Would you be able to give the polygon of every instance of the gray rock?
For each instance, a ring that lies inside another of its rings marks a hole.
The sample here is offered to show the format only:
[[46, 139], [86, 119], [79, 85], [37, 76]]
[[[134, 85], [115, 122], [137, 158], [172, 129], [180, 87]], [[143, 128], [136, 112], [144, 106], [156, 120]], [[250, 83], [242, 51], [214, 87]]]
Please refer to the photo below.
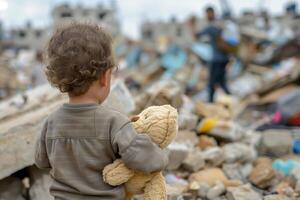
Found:
[[300, 196], [300, 181], [299, 179], [296, 183], [295, 188], [295, 192], [299, 194]]
[[247, 163], [243, 165], [240, 167], [240, 172], [243, 178], [245, 178], [249, 177], [249, 176], [251, 173], [253, 169], [253, 165], [251, 163]]
[[179, 114], [178, 125], [179, 123], [179, 129], [184, 130], [194, 130], [196, 128], [198, 121], [198, 116], [194, 114], [190, 113], [183, 112]]
[[290, 173], [291, 177], [296, 181], [300, 181], [300, 169], [298, 168], [294, 168]]
[[30, 192], [30, 196], [31, 200], [53, 200], [54, 198], [50, 195], [49, 190], [50, 186], [52, 181], [49, 175], [49, 171], [44, 171], [39, 169], [34, 166], [33, 166], [29, 168], [29, 171], [31, 180], [30, 185], [31, 183]]
[[12, 177], [8, 177], [0, 181], [0, 199], [3, 200], [24, 200], [26, 199], [22, 196], [23, 186], [21, 180], [18, 178]]
[[229, 179], [240, 180], [242, 180], [242, 182], [244, 178], [240, 171], [241, 166], [240, 165], [239, 163], [234, 163], [232, 164], [223, 164], [222, 168], [224, 172]]
[[262, 200], [262, 196], [260, 194], [253, 190], [249, 184], [245, 185], [244, 185], [237, 187], [231, 187], [227, 188], [227, 191], [226, 196], [228, 200]]
[[218, 197], [213, 200], [227, 200], [226, 196], [223, 195], [223, 196]]
[[175, 139], [175, 142], [178, 143], [183, 143], [188, 145], [192, 147], [196, 146], [198, 143], [198, 138], [194, 131], [182, 130], [180, 130], [180, 132], [179, 130]]
[[228, 129], [229, 128], [214, 128], [209, 134], [209, 135], [214, 137], [219, 140], [229, 142], [235, 142], [241, 140], [244, 135], [245, 135], [245, 130], [237, 124], [235, 125]]
[[1, 156], [0, 165], [0, 180], [10, 175], [15, 172], [33, 164], [34, 164], [34, 155], [35, 143], [39, 135], [41, 129], [39, 125], [33, 124], [29, 124], [27, 125], [22, 125], [22, 126], [10, 129], [4, 136], [0, 138], [0, 143], [3, 145], [0, 145], [0, 158]]
[[224, 161], [224, 155], [222, 149], [218, 147], [213, 147], [208, 149], [204, 151], [203, 152], [203, 156], [208, 165], [213, 166], [220, 166]]
[[223, 147], [225, 162], [229, 163], [240, 162], [251, 162], [255, 160], [257, 156], [257, 153], [254, 147], [241, 143], [229, 143]]
[[289, 131], [279, 130], [270, 130], [263, 132], [262, 138], [261, 151], [266, 154], [273, 156], [277, 156], [279, 157], [290, 153], [292, 149], [293, 141], [293, 140]]
[[297, 196], [294, 190], [292, 190], [294, 189], [290, 187], [286, 187], [286, 189], [285, 187], [283, 191], [286, 196], [290, 198], [295, 198]]
[[265, 196], [264, 199], [265, 200], [289, 200], [289, 198], [285, 196], [281, 195], [267, 195], [269, 196]]
[[186, 145], [182, 143], [172, 143], [167, 147], [168, 153], [169, 162], [166, 168], [168, 170], [175, 170], [179, 168], [182, 163], [186, 158], [188, 155], [188, 154], [190, 151], [187, 145]]
[[191, 172], [195, 172], [201, 169], [205, 166], [205, 161], [202, 155], [201, 151], [197, 150], [190, 152], [187, 157], [183, 162], [182, 164], [183, 168]]
[[251, 146], [255, 146], [253, 147], [258, 148], [261, 143], [262, 137], [260, 132], [247, 131], [246, 134], [242, 140], [242, 142]]
[[209, 190], [207, 193], [207, 198], [210, 200], [214, 200], [220, 196], [224, 193], [225, 193], [226, 189], [223, 183], [222, 182], [218, 182], [217, 184], [210, 189]]
[[202, 198], [206, 198], [208, 192], [210, 188], [210, 186], [206, 183], [200, 183], [200, 188], [198, 190], [198, 196]]

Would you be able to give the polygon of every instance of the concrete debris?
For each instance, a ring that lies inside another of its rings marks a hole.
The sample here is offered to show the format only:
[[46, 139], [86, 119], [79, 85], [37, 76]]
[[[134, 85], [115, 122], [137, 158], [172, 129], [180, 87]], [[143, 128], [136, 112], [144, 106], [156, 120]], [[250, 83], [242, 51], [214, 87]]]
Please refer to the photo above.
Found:
[[299, 194], [297, 195], [300, 195], [300, 180], [298, 180], [295, 185], [295, 192]]
[[228, 142], [235, 142], [241, 140], [245, 134], [245, 130], [243, 129], [239, 126], [234, 124], [230, 124], [229, 126], [224, 127], [217, 127], [212, 130], [209, 134], [210, 136], [214, 137], [218, 140]]
[[198, 146], [203, 150], [205, 150], [211, 147], [215, 147], [217, 146], [217, 142], [216, 141], [213, 137], [209, 137], [205, 135], [201, 135], [199, 138], [199, 141]]
[[224, 172], [229, 179], [234, 179], [244, 181], [244, 178], [240, 171], [241, 167], [239, 163], [234, 163], [232, 164], [223, 164], [222, 168]]
[[249, 184], [245, 185], [244, 185], [237, 187], [231, 187], [227, 188], [227, 192], [226, 196], [228, 200], [262, 200], [262, 196], [260, 194], [253, 190]]
[[231, 143], [224, 146], [223, 149], [224, 154], [225, 162], [229, 163], [238, 162], [251, 162], [255, 160], [257, 156], [257, 153], [254, 147], [241, 143]]
[[209, 189], [206, 196], [209, 200], [213, 200], [219, 197], [224, 193], [225, 193], [226, 189], [223, 183], [219, 181], [219, 182], [216, 183], [216, 185]]
[[251, 173], [253, 169], [253, 167], [252, 163], [247, 163], [242, 165], [241, 164], [239, 171], [240, 169], [240, 172], [243, 178], [248, 178]]
[[205, 161], [201, 152], [202, 151], [200, 151], [196, 149], [195, 151], [189, 153], [185, 160], [183, 161], [182, 166], [185, 169], [191, 172], [195, 172], [201, 169], [205, 166]]
[[268, 158], [258, 158], [256, 162], [256, 164], [251, 173], [249, 177], [250, 181], [257, 186], [263, 189], [268, 187], [271, 186], [272, 182], [272, 180], [275, 176], [276, 175], [274, 170], [272, 168], [272, 161]]
[[181, 113], [183, 114], [179, 114], [179, 129], [184, 130], [194, 130], [196, 128], [198, 121], [198, 116], [194, 115], [196, 114], [186, 113]]
[[187, 145], [180, 143], [171, 143], [167, 148], [168, 152], [169, 162], [166, 168], [168, 170], [175, 170], [179, 168], [182, 163], [186, 158], [188, 155], [190, 150]]
[[214, 167], [219, 166], [223, 163], [224, 159], [224, 154], [221, 148], [219, 147], [213, 147], [208, 149], [204, 151], [203, 152], [203, 156], [207, 164], [207, 165], [212, 166]]
[[[271, 19], [284, 24], [284, 31], [290, 26], [295, 38], [285, 37], [280, 33], [274, 37], [265, 28], [256, 28], [258, 19], [254, 13], [249, 15], [245, 14], [235, 21], [241, 31], [239, 40], [238, 59], [233, 55], [228, 67], [228, 84], [231, 95], [221, 94], [216, 86], [216, 102], [206, 104], [207, 94], [206, 88], [210, 73], [202, 60], [212, 59], [209, 44], [200, 40], [196, 42], [191, 37], [190, 22], [174, 22], [152, 27], [151, 23], [142, 27], [142, 41], [132, 41], [124, 37], [116, 36], [116, 57], [121, 60], [120, 71], [113, 82], [110, 94], [105, 103], [129, 117], [152, 105], [170, 104], [178, 110], [179, 116], [178, 121], [179, 131], [174, 142], [167, 147], [169, 162], [163, 173], [167, 184], [167, 199], [172, 200], [190, 199], [203, 200], [296, 200], [300, 199], [300, 155], [295, 141], [300, 138], [300, 114], [290, 101], [281, 101], [287, 97], [292, 97], [293, 103], [299, 104], [300, 51], [300, 43], [296, 36], [300, 33], [299, 19], [291, 17]], [[22, 58], [27, 54], [34, 54], [33, 50], [19, 50], [17, 54], [3, 49], [0, 59], [1, 66], [0, 85], [0, 114], [0, 200], [26, 200], [51, 200], [49, 193], [50, 177], [48, 173], [33, 167], [35, 142], [39, 135], [42, 122], [48, 115], [67, 100], [66, 96], [47, 84], [36, 86], [31, 82], [35, 79], [25, 72], [31, 69], [32, 63]], [[24, 170], [29, 173], [16, 179], [15, 173]], [[200, 20], [196, 27], [199, 31], [203, 25]], [[139, 200], [143, 196], [135, 196], [134, 199]], [[148, 25], [150, 30], [143, 30]], [[161, 25], [168, 28], [161, 29]]]
[[179, 130], [175, 139], [175, 142], [179, 143], [183, 143], [189, 146], [193, 147], [197, 145], [198, 143], [198, 138], [196, 134], [194, 133], [196, 132], [185, 130]]
[[289, 131], [277, 130], [270, 130], [263, 132], [262, 138], [261, 151], [261, 152], [269, 155], [278, 156], [278, 157], [281, 156], [291, 153], [292, 150], [293, 140]]
[[264, 199], [265, 200], [287, 200], [291, 199], [283, 195], [267, 195], [269, 196], [265, 196]]
[[210, 189], [210, 185], [204, 182], [200, 182], [199, 184], [199, 188], [197, 193], [199, 197], [204, 198], [206, 198], [207, 194]]

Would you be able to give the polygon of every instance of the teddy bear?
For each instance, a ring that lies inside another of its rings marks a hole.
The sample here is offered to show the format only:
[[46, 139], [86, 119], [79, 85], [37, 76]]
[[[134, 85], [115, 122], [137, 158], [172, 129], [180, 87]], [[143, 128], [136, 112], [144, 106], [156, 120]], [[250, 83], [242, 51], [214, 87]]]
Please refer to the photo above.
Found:
[[[148, 174], [130, 169], [126, 167], [122, 160], [118, 159], [113, 162], [113, 163], [106, 166], [103, 171], [103, 178], [105, 182], [113, 186], [121, 185], [125, 183], [126, 196], [126, 200], [131, 200], [134, 194], [143, 194], [145, 200], [166, 200], [166, 187], [164, 178], [161, 172], [156, 172]], [[149, 107], [140, 113], [138, 120], [132, 123], [134, 127], [138, 134], [148, 134], [153, 142], [157, 144], [162, 149], [167, 147], [172, 141], [176, 137], [178, 130], [178, 114], [176, 109], [169, 105], [164, 105], [162, 106], [153, 106]]]

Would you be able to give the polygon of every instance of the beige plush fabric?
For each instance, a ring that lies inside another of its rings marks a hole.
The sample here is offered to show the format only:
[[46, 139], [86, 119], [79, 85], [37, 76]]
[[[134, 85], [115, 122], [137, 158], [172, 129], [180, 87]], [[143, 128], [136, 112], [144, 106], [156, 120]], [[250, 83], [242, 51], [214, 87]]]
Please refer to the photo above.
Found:
[[[161, 172], [157, 172], [150, 174], [146, 174], [142, 172], [134, 171], [126, 167], [124, 163], [120, 160], [116, 160], [111, 164], [105, 167], [103, 171], [103, 177], [105, 182], [109, 184], [114, 186], [119, 185], [125, 183], [126, 193], [127, 194], [126, 198], [127, 200], [131, 199], [134, 194], [140, 194], [144, 193], [144, 200], [166, 200], [166, 190], [165, 181], [163, 176]], [[139, 120], [133, 123], [133, 125], [137, 132], [140, 133], [148, 134], [152, 140], [162, 148], [164, 148], [169, 145], [176, 136], [178, 129], [178, 115], [177, 110], [169, 105], [165, 105], [161, 106], [153, 106], [146, 109], [141, 113], [139, 115]]]

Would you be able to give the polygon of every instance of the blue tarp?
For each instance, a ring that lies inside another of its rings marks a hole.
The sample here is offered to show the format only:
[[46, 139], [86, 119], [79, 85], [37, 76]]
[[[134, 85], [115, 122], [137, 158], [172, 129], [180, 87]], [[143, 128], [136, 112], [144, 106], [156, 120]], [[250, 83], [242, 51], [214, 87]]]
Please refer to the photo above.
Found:
[[185, 64], [187, 60], [187, 56], [186, 52], [177, 46], [172, 44], [162, 56], [160, 61], [162, 66], [162, 67], [166, 69], [166, 72], [164, 73], [162, 78], [165, 79], [171, 78], [174, 73]]
[[211, 46], [211, 45], [204, 43], [196, 43], [192, 45], [192, 51], [197, 55], [203, 60], [207, 62], [211, 61], [213, 56], [213, 50]]

